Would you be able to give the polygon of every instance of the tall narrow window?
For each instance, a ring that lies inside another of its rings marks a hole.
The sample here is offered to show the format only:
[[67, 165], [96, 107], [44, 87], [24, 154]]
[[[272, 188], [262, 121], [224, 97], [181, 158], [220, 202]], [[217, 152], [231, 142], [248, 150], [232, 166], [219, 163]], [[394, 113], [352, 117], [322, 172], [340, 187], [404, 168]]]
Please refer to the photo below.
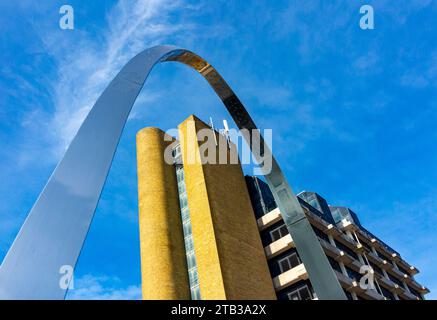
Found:
[[180, 147], [178, 146], [172, 150], [175, 158], [175, 166], [177, 179], [179, 200], [181, 212], [180, 213], [182, 221], [185, 249], [190, 287], [191, 297], [192, 300], [199, 300], [201, 299], [197, 266], [194, 249], [194, 243], [192, 233], [192, 229], [189, 210], [188, 206], [188, 202], [184, 177], [184, 172]]

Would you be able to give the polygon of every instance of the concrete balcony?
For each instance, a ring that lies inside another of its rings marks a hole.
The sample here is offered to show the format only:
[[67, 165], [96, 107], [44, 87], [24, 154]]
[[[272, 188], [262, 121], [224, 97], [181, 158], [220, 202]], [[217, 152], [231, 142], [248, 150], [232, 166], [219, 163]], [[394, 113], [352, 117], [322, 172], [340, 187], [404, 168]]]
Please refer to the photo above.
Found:
[[364, 249], [364, 247], [353, 239], [343, 233], [336, 239], [341, 242], [348, 247], [356, 252], [362, 252]]
[[388, 262], [372, 252], [366, 252], [366, 254], [370, 261], [375, 264], [379, 267], [386, 270], [391, 269], [393, 266]]
[[390, 253], [391, 256], [398, 266], [399, 266], [407, 271], [409, 275], [413, 275], [418, 273], [419, 272], [418, 269], [413, 266], [412, 266], [402, 258], [402, 257], [395, 253]]
[[326, 233], [335, 237], [336, 236], [340, 236], [342, 233], [336, 226], [332, 224], [328, 224], [328, 225], [325, 230]]
[[388, 269], [388, 273], [389, 273], [397, 278], [401, 281], [408, 281], [406, 280], [411, 279], [410, 277], [398, 269], [394, 267], [390, 269]]
[[338, 261], [345, 262], [343, 263], [348, 263], [352, 262], [353, 258], [342, 251], [325, 240], [319, 238], [319, 242], [320, 242], [325, 252], [325, 254], [333, 258]]
[[257, 220], [258, 227], [260, 231], [265, 229], [282, 219], [281, 212], [280, 214], [279, 208], [276, 208], [258, 219]]
[[363, 296], [368, 299], [373, 300], [385, 300], [384, 296], [383, 296], [380, 294], [375, 290], [367, 289], [369, 290], [367, 290], [361, 294]]
[[388, 257], [392, 257], [393, 252], [389, 250], [386, 246], [376, 239], [374, 238], [372, 238], [371, 241], [372, 245], [376, 248], [380, 250], [382, 253]]
[[399, 287], [398, 285], [389, 279], [385, 277], [380, 277], [378, 280], [380, 285], [385, 287], [387, 289], [392, 292], [395, 292], [396, 288], [396, 286]]
[[341, 286], [345, 289], [353, 292], [357, 292], [357, 289], [358, 283], [342, 273], [337, 271], [338, 270], [334, 270], [334, 271]]
[[360, 240], [361, 241], [366, 242], [369, 246], [373, 245], [372, 239], [374, 238], [370, 236], [370, 235], [359, 228], [357, 228], [356, 233]]
[[273, 283], [276, 291], [282, 290], [283, 289], [299, 281], [308, 279], [308, 275], [303, 263], [285, 272], [274, 278], [273, 279]]
[[423, 286], [416, 281], [411, 277], [407, 277], [405, 280], [406, 283], [411, 287], [417, 291], [422, 294], [426, 294], [430, 292], [429, 289]]
[[361, 288], [361, 287], [357, 281], [350, 278], [342, 273], [339, 272], [335, 270], [334, 271], [342, 287], [347, 290], [355, 293], [366, 299], [373, 300], [384, 300], [384, 297], [377, 292], [376, 290], [368, 289]]
[[305, 213], [311, 224], [315, 226], [321, 230], [325, 231], [327, 228], [329, 224], [324, 220], [320, 217], [310, 211], [306, 209], [304, 209]]
[[414, 276], [415, 274], [419, 273], [419, 271], [416, 267], [412, 266], [409, 266], [411, 267], [407, 270], [410, 272], [410, 276]]
[[359, 273], [360, 270], [363, 265], [359, 260], [353, 259], [353, 261], [352, 262], [348, 264], [348, 268], [349, 267], [355, 271]]
[[350, 232], [357, 230], [357, 226], [349, 221], [345, 219], [343, 219], [343, 220], [338, 223], [337, 222], [337, 227], [341, 229], [341, 230], [348, 231], [352, 231]]
[[410, 300], [418, 300], [420, 299], [413, 294], [405, 290], [402, 290], [404, 291], [398, 294], [398, 295], [402, 297], [403, 299]]
[[287, 235], [275, 241], [269, 245], [264, 248], [264, 249], [267, 259], [270, 259], [282, 253], [291, 248], [295, 247], [293, 240], [290, 234], [287, 234]]

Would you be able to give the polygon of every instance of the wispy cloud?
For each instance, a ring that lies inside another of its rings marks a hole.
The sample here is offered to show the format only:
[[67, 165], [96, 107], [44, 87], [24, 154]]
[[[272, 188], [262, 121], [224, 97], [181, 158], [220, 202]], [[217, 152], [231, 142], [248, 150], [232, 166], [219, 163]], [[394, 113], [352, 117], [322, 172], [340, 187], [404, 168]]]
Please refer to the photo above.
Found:
[[100, 42], [96, 43], [95, 38], [82, 33], [78, 38], [66, 37], [61, 34], [41, 34], [40, 36], [49, 54], [53, 57], [58, 68], [58, 77], [52, 82], [52, 94], [55, 111], [51, 116], [49, 123], [54, 154], [57, 158], [61, 155], [75, 134], [94, 103], [105, 87], [127, 61], [146, 47], [160, 43], [166, 43], [169, 37], [181, 32], [185, 32], [185, 28], [181, 25], [170, 21], [169, 16], [175, 11], [184, 8], [184, 4], [180, 1], [153, 0], [149, 1], [135, 0], [131, 1], [119, 1], [108, 13], [106, 17], [108, 29], [102, 33]]
[[72, 300], [138, 300], [142, 297], [140, 285], [133, 285], [125, 287], [119, 287], [122, 283], [120, 278], [102, 275], [97, 276], [88, 274], [80, 278], [74, 280], [74, 289], [70, 289], [67, 295], [67, 299]]
[[429, 86], [437, 87], [437, 52], [430, 53], [430, 55], [426, 53], [423, 61], [414, 68], [407, 70], [402, 76], [400, 81], [402, 86], [416, 88], [425, 88]]

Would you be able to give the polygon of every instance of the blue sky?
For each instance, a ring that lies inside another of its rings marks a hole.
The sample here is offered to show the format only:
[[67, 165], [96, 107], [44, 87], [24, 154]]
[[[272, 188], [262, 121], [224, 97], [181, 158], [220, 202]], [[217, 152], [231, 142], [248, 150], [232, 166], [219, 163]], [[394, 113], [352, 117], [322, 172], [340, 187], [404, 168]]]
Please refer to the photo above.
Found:
[[[194, 50], [214, 65], [235, 90], [260, 128], [273, 128], [273, 150], [295, 191], [310, 190], [319, 192], [331, 204], [348, 206], [357, 212], [364, 225], [400, 252], [405, 259], [421, 270], [417, 279], [433, 291], [427, 298], [437, 298], [437, 159], [436, 100], [437, 78], [437, 1], [426, 0], [370, 1], [212, 1], [199, 2], [177, 1], [67, 1], [75, 8], [75, 30], [61, 30], [58, 25], [60, 7], [65, 1], [2, 1], [0, 5], [0, 164], [0, 260], [4, 256], [31, 207], [82, 121], [100, 93], [126, 61], [141, 50], [156, 44], [174, 44]], [[68, 298], [140, 298], [140, 277], [135, 156], [135, 133], [144, 126], [156, 126], [166, 129], [173, 128], [192, 112], [206, 121], [211, 116], [219, 124], [223, 118], [231, 122], [217, 98], [201, 77], [181, 64], [163, 64], [156, 67], [137, 101], [124, 132], [92, 225], [75, 272], [75, 289], [69, 293]], [[375, 12], [375, 31], [359, 29], [359, 7], [364, 4], [373, 4]]]

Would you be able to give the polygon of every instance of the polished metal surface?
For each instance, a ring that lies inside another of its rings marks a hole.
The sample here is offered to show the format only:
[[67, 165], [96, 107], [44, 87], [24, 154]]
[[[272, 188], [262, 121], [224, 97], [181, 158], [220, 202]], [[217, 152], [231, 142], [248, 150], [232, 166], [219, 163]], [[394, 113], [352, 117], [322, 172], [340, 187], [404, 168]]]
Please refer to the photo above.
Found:
[[[239, 99], [216, 70], [203, 59], [190, 51], [170, 46], [156, 46], [143, 51], [127, 63], [104, 91], [90, 111], [30, 212], [0, 268], [0, 299], [64, 299], [67, 290], [60, 287], [60, 268], [66, 265], [75, 266], [90, 225], [120, 137], [130, 111], [152, 68], [159, 62], [174, 61], [188, 65], [198, 71], [209, 83], [223, 102], [240, 129], [256, 129], [255, 124]], [[273, 170], [265, 176], [310, 277], [313, 286], [319, 299], [347, 299], [303, 211], [276, 161], [273, 158]], [[269, 150], [261, 150], [266, 154]]]

